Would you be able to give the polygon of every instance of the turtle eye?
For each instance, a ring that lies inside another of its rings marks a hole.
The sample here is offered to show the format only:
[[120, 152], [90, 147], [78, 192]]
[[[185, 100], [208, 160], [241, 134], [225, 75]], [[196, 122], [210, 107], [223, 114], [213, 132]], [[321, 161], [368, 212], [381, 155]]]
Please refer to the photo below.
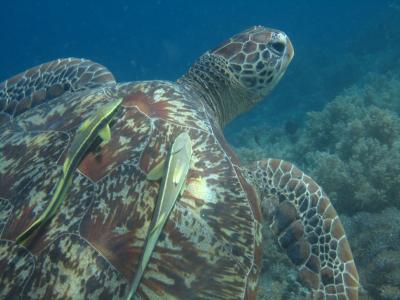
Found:
[[276, 51], [277, 53], [282, 54], [284, 52], [286, 45], [282, 42], [273, 42], [271, 45], [272, 49]]

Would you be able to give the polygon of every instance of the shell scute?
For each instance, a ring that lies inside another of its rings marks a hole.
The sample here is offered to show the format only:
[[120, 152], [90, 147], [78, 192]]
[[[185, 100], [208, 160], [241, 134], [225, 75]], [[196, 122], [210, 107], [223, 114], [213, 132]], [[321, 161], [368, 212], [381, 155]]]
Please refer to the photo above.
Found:
[[78, 127], [82, 121], [86, 119], [106, 103], [113, 100], [112, 88], [100, 88], [93, 90], [86, 90], [72, 94], [68, 93], [61, 96], [53, 100], [49, 103], [45, 103], [39, 106], [35, 109], [28, 110], [20, 115], [16, 119], [16, 123], [23, 129], [27, 131], [47, 131], [51, 130], [64, 131], [72, 131]]
[[147, 117], [134, 108], [126, 109], [119, 115], [112, 128], [111, 140], [101, 147], [100, 151], [89, 152], [81, 162], [78, 168], [83, 174], [95, 182], [102, 178], [112, 171], [113, 169], [127, 161], [131, 161], [133, 163], [138, 160], [147, 142], [151, 129], [151, 122]]
[[[23, 291], [23, 298], [36, 299], [42, 298], [49, 299], [95, 299], [105, 297], [104, 299], [124, 299], [128, 284], [127, 280], [118, 271], [114, 269], [100, 253], [94, 249], [83, 239], [77, 235], [73, 234], [68, 234], [60, 237], [47, 248], [43, 252], [37, 259], [35, 268], [30, 280]], [[57, 285], [57, 289], [53, 288]]]
[[125, 107], [130, 107], [134, 106], [147, 115], [149, 118], [160, 119], [183, 126], [196, 128], [211, 132], [210, 128], [206, 122], [207, 116], [203, 107], [200, 99], [195, 99], [181, 88], [170, 82], [162, 81], [149, 81], [123, 85], [119, 90], [119, 95], [124, 96], [124, 101], [122, 105]]
[[[27, 285], [26, 294], [37, 296], [52, 296], [51, 291], [54, 286], [67, 287], [68, 278], [79, 278], [75, 284], [89, 298], [98, 293], [106, 295], [123, 295], [126, 284], [134, 276], [156, 200], [160, 183], [146, 180], [147, 173], [166, 156], [175, 137], [185, 130], [192, 139], [193, 154], [186, 187], [167, 223], [146, 270], [138, 292], [143, 298], [165, 297], [210, 299], [216, 295], [231, 299], [255, 290], [261, 258], [260, 224], [257, 220], [254, 189], [247, 185], [232, 162], [237, 160], [220, 133], [215, 135], [200, 100], [170, 83], [158, 82], [143, 82], [119, 86], [114, 89], [100, 89], [63, 96], [18, 116], [14, 121], [26, 131], [13, 132], [8, 138], [25, 141], [26, 145], [21, 147], [27, 155], [6, 175], [31, 184], [27, 188], [32, 192], [22, 199], [16, 191], [22, 186], [12, 182], [11, 187], [1, 186], [0, 196], [16, 205], [4, 231], [4, 236], [12, 240], [42, 212], [51, 197], [34, 200], [33, 194], [49, 195], [61, 176], [62, 162], [70, 140], [79, 124], [105, 103], [119, 97], [124, 99], [120, 112], [112, 122], [111, 140], [86, 155], [75, 174], [72, 189], [53, 219], [35, 238], [30, 250], [38, 262], [33, 275]], [[70, 273], [62, 274], [58, 265], [62, 261]], [[82, 272], [85, 267], [103, 274], [97, 278], [91, 272]], [[72, 297], [72, 287], [65, 290], [64, 298]], [[41, 168], [27, 170], [23, 174], [22, 169], [40, 164]], [[19, 160], [13, 155], [8, 155], [9, 159], [13, 164]], [[1, 175], [6, 169], [4, 161], [0, 166]], [[39, 278], [52, 278], [48, 282]], [[43, 139], [40, 143], [34, 139]]]
[[0, 240], [0, 269], [2, 274], [7, 274], [7, 276], [0, 276], [0, 299], [11, 299], [16, 297], [20, 293], [31, 276], [35, 266], [35, 260], [32, 254], [26, 249], [10, 241], [4, 240]]

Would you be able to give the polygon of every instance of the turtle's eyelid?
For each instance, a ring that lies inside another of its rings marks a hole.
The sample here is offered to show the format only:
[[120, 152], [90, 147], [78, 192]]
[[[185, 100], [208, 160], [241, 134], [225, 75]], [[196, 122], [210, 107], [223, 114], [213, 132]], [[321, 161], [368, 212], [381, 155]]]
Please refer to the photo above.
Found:
[[283, 54], [284, 51], [286, 47], [285, 43], [284, 43], [280, 41], [276, 41], [276, 42], [271, 43], [270, 46], [273, 51], [279, 54]]

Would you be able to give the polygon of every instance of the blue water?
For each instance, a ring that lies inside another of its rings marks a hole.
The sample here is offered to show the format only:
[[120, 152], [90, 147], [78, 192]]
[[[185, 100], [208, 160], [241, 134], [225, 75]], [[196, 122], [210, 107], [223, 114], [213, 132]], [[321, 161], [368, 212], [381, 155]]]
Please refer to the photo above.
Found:
[[[307, 1], [264, 1], [256, 0], [188, 1], [184, 0], [166, 1], [93, 1], [41, 1], [21, 0], [17, 1], [3, 1], [0, 16], [0, 81], [37, 64], [57, 58], [74, 56], [89, 58], [107, 66], [119, 81], [154, 79], [174, 80], [183, 74], [194, 60], [204, 52], [239, 31], [257, 24], [281, 29], [290, 36], [296, 51], [296, 56], [284, 79], [267, 102], [263, 102], [257, 110], [259, 114], [251, 114], [238, 119], [227, 128], [227, 132], [245, 123], [267, 121], [273, 124], [288, 119], [290, 115], [301, 118], [303, 112], [313, 109], [318, 109], [339, 90], [352, 83], [359, 74], [350, 67], [344, 66], [342, 72], [351, 72], [335, 79], [335, 72], [325, 73], [327, 69], [344, 60], [349, 53], [376, 51], [385, 46], [385, 41], [375, 32], [392, 11], [389, 0], [351, 1], [342, 0], [334, 1], [311, 0]], [[368, 29], [374, 31], [370, 40], [360, 45], [360, 41], [367, 36]], [[316, 81], [316, 77], [325, 79], [331, 84], [327, 87]]]
[[[295, 48], [295, 57], [282, 81], [269, 97], [250, 112], [239, 117], [226, 127], [227, 138], [238, 148], [245, 142], [233, 136], [242, 128], [254, 126], [281, 126], [289, 121], [299, 124], [304, 124], [307, 112], [321, 109], [348, 88], [365, 80], [367, 74], [386, 74], [400, 70], [400, 0], [334, 0], [282, 1], [254, 0], [210, 0], [196, 1], [182, 0], [136, 1], [121, 0], [107, 1], [83, 0], [59, 1], [10, 0], [1, 2], [0, 11], [0, 82], [28, 68], [57, 58], [68, 57], [84, 57], [103, 64], [111, 70], [119, 82], [156, 79], [175, 80], [185, 73], [193, 61], [203, 53], [236, 33], [254, 25], [261, 25], [281, 29], [288, 34]], [[386, 230], [386, 218], [383, 214], [357, 215], [347, 222], [353, 248], [360, 266], [362, 282], [371, 294], [378, 299], [395, 299], [400, 292], [400, 252], [398, 248], [400, 220], [389, 222], [392, 227]], [[371, 243], [375, 251], [363, 251], [370, 239], [361, 235], [365, 227], [361, 222], [367, 222], [371, 232], [379, 227], [382, 232], [373, 236], [378, 242]], [[385, 206], [387, 214], [399, 216], [390, 206], [400, 207], [396, 200]], [[395, 281], [384, 276], [390, 271], [397, 276]], [[371, 257], [382, 253], [382, 262]], [[373, 194], [371, 202], [381, 200]], [[390, 254], [381, 251], [391, 246]], [[396, 185], [393, 194], [400, 194]], [[386, 262], [389, 271], [382, 267]], [[400, 124], [396, 136], [400, 135]], [[397, 118], [400, 113], [393, 111]], [[383, 288], [389, 289], [384, 295]], [[364, 209], [370, 214], [372, 209]], [[388, 156], [382, 155], [382, 161]], [[377, 246], [382, 243], [382, 249]]]
[[[393, 0], [348, 1], [344, 0], [332, 1], [313, 0], [305, 2], [293, 1], [237, 1], [187, 1], [183, 0], [167, 1], [93, 1], [39, 1], [22, 0], [18, 1], [4, 1], [0, 14], [0, 81], [31, 66], [57, 58], [73, 56], [89, 58], [105, 65], [113, 72], [119, 81], [126, 81], [148, 79], [163, 79], [174, 80], [184, 73], [193, 61], [208, 49], [213, 47], [231, 35], [248, 27], [259, 24], [284, 30], [291, 38], [296, 50], [296, 57], [287, 75], [274, 94], [279, 96], [276, 102], [282, 102], [284, 107], [293, 105], [293, 109], [299, 109], [298, 103], [318, 89], [314, 84], [315, 76], [321, 76], [315, 67], [334, 65], [345, 57], [348, 52], [367, 51], [369, 47], [375, 52], [379, 46], [385, 47], [384, 41], [374, 32], [371, 40], [361, 46], [355, 44], [369, 30], [384, 22], [387, 15], [391, 13], [390, 5]], [[337, 78], [342, 89], [343, 79]], [[276, 110], [280, 111], [279, 103], [276, 103]], [[311, 62], [308, 66], [303, 62]]]

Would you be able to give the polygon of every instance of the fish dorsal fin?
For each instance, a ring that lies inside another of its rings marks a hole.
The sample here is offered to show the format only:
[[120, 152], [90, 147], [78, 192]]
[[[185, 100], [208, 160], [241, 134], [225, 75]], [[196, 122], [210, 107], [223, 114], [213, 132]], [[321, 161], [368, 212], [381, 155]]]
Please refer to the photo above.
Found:
[[[85, 120], [77, 130], [74, 138], [69, 148], [66, 159], [63, 166], [64, 174], [65, 176], [70, 171], [77, 167], [81, 159], [90, 147], [95, 139], [105, 127], [109, 127], [109, 123], [116, 112], [118, 108], [122, 102], [122, 98], [109, 103], [102, 107], [91, 117]], [[75, 167], [71, 168], [73, 162], [77, 163]], [[108, 134], [111, 136], [111, 133]]]
[[109, 124], [106, 124], [98, 133], [98, 134], [103, 141], [104, 142], [106, 143], [110, 141], [111, 137], [111, 132]]
[[146, 179], [150, 181], [155, 181], [160, 180], [163, 176], [165, 165], [166, 159], [164, 158], [162, 158], [160, 162], [154, 167], [152, 168], [148, 174], [147, 173]]

